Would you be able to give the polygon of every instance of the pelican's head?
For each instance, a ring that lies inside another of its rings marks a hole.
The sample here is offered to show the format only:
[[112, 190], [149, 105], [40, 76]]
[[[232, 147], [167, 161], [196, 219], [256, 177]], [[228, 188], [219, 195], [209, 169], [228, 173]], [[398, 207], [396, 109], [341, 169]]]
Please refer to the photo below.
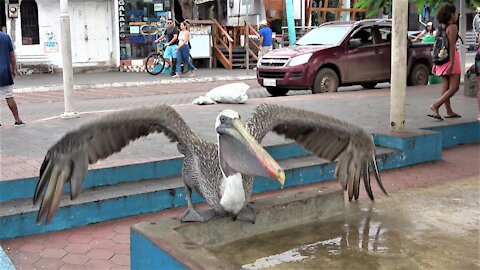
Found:
[[279, 181], [283, 185], [285, 181], [285, 174], [283, 170], [278, 164], [255, 139], [245, 128], [240, 119], [240, 115], [236, 112], [232, 110], [223, 110], [217, 117], [215, 126], [218, 134], [218, 138], [220, 165], [225, 175], [229, 175], [236, 172], [247, 175], [254, 176], [271, 177]]

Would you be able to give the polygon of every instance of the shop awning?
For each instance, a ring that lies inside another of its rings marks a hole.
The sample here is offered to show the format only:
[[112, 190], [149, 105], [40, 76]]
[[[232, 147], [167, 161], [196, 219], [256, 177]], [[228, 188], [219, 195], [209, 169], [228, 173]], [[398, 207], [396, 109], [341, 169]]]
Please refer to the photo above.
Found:
[[213, 0], [194, 0], [194, 2], [196, 5], [203, 4], [207, 2], [215, 1]]

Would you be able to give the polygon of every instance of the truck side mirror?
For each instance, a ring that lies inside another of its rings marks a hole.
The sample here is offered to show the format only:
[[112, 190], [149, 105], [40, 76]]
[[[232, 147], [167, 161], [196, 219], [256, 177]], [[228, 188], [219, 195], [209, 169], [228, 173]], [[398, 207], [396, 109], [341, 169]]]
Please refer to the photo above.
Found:
[[347, 47], [353, 49], [359, 47], [363, 44], [362, 43], [360, 39], [350, 39], [348, 42]]

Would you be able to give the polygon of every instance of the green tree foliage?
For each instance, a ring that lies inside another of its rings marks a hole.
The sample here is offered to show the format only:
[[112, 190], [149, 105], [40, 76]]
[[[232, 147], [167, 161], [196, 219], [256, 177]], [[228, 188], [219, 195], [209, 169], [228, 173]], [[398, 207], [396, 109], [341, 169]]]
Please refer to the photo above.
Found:
[[[356, 7], [359, 8], [364, 8], [368, 9], [367, 18], [375, 15], [382, 11], [384, 7], [386, 7], [392, 4], [392, 0], [358, 0]], [[409, 0], [409, 2], [413, 3], [417, 8], [420, 14], [425, 5], [427, 5], [434, 8], [435, 10], [444, 3], [454, 3], [454, 0]], [[480, 0], [466, 0], [467, 5], [472, 7], [476, 7], [480, 6]]]

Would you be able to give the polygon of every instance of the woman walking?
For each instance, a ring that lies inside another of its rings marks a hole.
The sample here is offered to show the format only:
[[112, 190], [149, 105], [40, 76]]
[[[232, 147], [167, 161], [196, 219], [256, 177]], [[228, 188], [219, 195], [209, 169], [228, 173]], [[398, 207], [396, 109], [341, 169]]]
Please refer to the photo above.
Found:
[[189, 68], [190, 77], [196, 77], [196, 72], [195, 74], [196, 69], [190, 60], [190, 49], [189, 44], [190, 38], [190, 34], [188, 30], [188, 25], [185, 21], [180, 24], [180, 32], [178, 36], [178, 40], [179, 42], [177, 48], [176, 47], [177, 53], [176, 73], [173, 77], [177, 78], [180, 77], [181, 71], [181, 64], [185, 61]]
[[448, 38], [449, 50], [449, 60], [447, 63], [440, 65], [434, 65], [432, 72], [437, 76], [441, 76], [442, 82], [442, 96], [434, 103], [430, 106], [430, 110], [434, 113], [427, 115], [440, 120], [443, 120], [439, 113], [439, 109], [444, 103], [445, 105], [446, 113], [445, 118], [457, 118], [462, 117], [451, 109], [450, 98], [458, 91], [459, 87], [461, 70], [459, 53], [457, 49], [456, 42], [458, 38], [458, 28], [457, 23], [459, 15], [456, 10], [455, 6], [451, 4], [444, 4], [439, 10], [437, 14], [437, 18], [440, 23], [445, 25], [445, 30]]

